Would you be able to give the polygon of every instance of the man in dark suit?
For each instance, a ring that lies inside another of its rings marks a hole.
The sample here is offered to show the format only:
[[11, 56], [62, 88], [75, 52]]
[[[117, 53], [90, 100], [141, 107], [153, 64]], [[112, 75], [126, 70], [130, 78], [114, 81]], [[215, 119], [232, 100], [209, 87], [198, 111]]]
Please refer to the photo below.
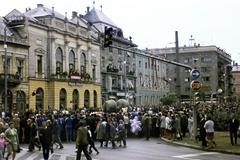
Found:
[[237, 134], [239, 126], [239, 121], [234, 115], [229, 121], [230, 131], [230, 135], [231, 143], [232, 145], [236, 145], [237, 143]]

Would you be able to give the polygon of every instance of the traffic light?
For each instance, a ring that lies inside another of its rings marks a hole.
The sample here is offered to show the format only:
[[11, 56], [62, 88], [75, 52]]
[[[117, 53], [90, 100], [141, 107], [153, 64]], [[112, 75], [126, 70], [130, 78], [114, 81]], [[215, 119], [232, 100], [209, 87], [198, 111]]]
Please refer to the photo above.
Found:
[[110, 47], [108, 46], [112, 45], [113, 30], [113, 29], [114, 28], [110, 27], [111, 28], [105, 27], [104, 38], [104, 47]]
[[199, 92], [195, 92], [194, 95], [194, 101], [195, 105], [196, 105], [200, 104], [200, 100], [199, 102], [200, 97], [198, 96], [200, 96]]

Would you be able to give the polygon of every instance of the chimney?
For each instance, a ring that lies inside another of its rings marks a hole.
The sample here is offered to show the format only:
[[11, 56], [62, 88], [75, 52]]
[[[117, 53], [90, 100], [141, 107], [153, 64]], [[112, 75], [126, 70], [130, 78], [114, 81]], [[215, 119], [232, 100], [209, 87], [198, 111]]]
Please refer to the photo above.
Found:
[[78, 13], [76, 11], [72, 11], [72, 19], [78, 16]]
[[79, 14], [79, 17], [81, 18], [85, 17], [81, 14]]
[[54, 18], [55, 14], [54, 7], [52, 7], [52, 15]]
[[43, 7], [43, 4], [37, 4], [37, 8]]
[[89, 13], [90, 9], [89, 5], [87, 8], [87, 15]]

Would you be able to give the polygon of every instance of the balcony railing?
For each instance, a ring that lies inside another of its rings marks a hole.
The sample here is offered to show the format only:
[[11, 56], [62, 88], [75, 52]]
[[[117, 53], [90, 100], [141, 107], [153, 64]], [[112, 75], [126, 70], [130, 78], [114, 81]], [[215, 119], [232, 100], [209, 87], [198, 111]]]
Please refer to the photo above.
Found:
[[[14, 86], [19, 85], [22, 81], [22, 77], [20, 75], [16, 74], [7, 74], [7, 80], [8, 86]], [[6, 74], [2, 73], [0, 75], [0, 84], [3, 85], [4, 85], [5, 79], [5, 75]]]

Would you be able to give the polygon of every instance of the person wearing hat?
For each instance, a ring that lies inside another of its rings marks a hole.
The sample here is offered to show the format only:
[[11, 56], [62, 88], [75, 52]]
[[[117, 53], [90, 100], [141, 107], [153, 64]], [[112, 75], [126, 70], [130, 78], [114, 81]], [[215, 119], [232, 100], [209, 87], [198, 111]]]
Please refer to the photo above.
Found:
[[18, 137], [17, 130], [14, 126], [14, 123], [12, 122], [9, 123], [9, 128], [5, 131], [5, 135], [7, 140], [9, 143], [7, 145], [7, 151], [8, 153], [6, 158], [7, 160], [9, 156], [12, 155], [12, 160], [14, 160], [16, 155], [16, 151], [17, 151], [19, 145], [19, 141]]

